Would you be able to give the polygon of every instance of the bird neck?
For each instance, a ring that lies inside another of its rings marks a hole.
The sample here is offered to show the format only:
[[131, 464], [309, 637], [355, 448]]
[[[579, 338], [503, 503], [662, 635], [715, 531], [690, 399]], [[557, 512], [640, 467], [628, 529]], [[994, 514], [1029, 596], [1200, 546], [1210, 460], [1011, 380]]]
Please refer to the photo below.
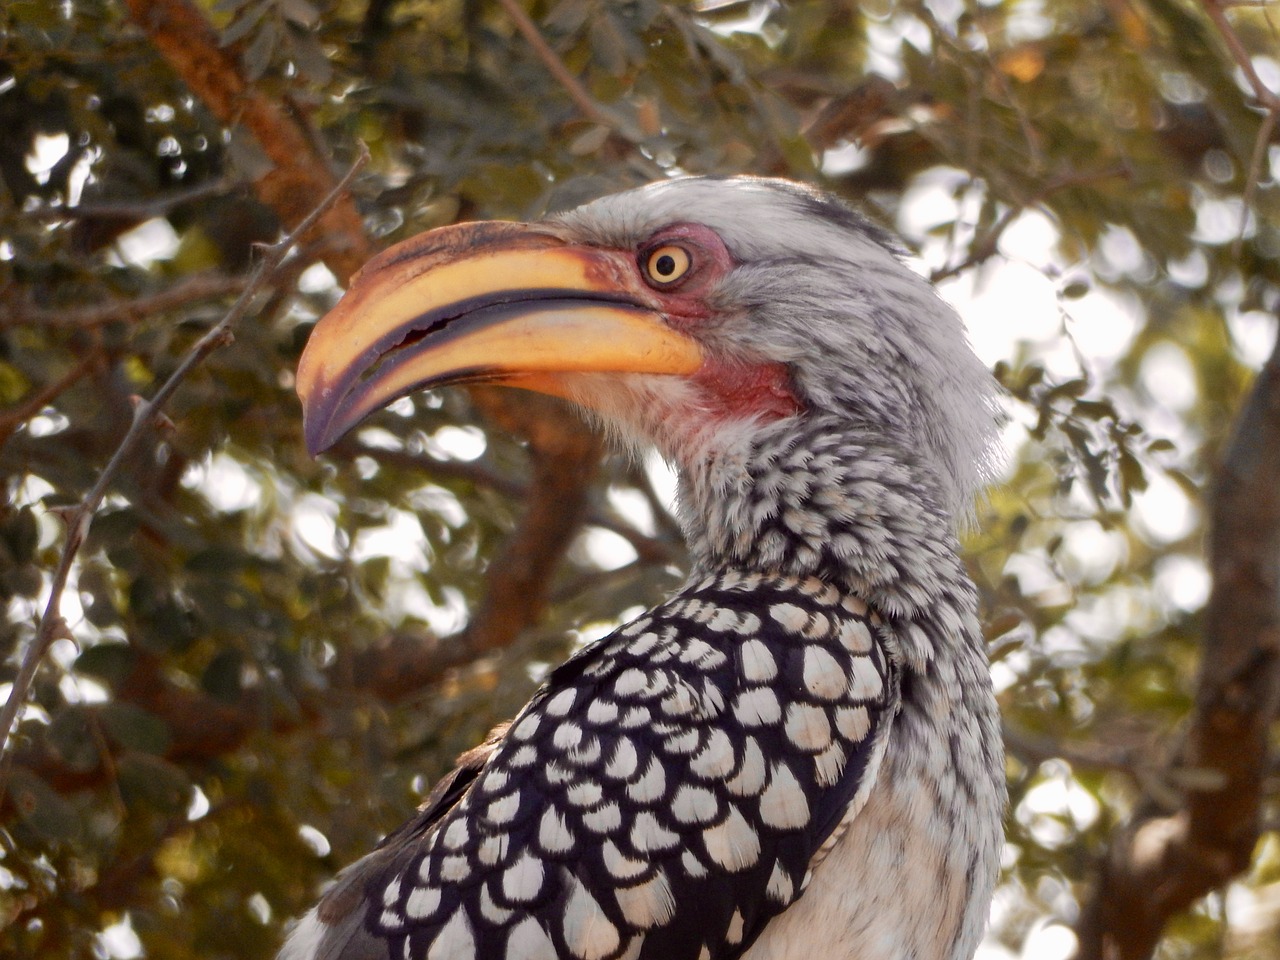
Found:
[[[971, 619], [975, 592], [960, 560], [952, 519], [940, 504], [933, 468], [913, 450], [873, 429], [832, 415], [806, 417], [768, 426], [716, 450], [681, 472], [680, 513], [691, 548], [695, 578], [733, 568], [819, 577], [873, 605], [885, 618], [915, 621], [933, 616], [941, 607]], [[920, 649], [913, 658], [923, 662], [930, 660], [930, 650]]]

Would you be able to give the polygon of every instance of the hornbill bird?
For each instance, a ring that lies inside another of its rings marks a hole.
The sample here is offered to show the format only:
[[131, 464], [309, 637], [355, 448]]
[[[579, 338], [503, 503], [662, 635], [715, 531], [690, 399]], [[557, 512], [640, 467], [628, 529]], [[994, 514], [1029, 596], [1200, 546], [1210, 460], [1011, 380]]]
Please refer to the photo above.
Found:
[[691, 574], [676, 594], [561, 664], [512, 722], [462, 758], [409, 822], [342, 874], [287, 940], [281, 960], [957, 960], [975, 953], [997, 874], [1005, 797], [1001, 737], [974, 596], [954, 535], [989, 471], [999, 421], [996, 383], [969, 347], [960, 320], [904, 262], [893, 238], [831, 197], [785, 180], [687, 177], [619, 193], [537, 223], [469, 223], [430, 231], [383, 252], [354, 277], [341, 303], [314, 327], [297, 375], [309, 448], [321, 451], [373, 411], [414, 390], [456, 383], [494, 382], [566, 397], [625, 442], [655, 446], [679, 471], [679, 516], [691, 551]]

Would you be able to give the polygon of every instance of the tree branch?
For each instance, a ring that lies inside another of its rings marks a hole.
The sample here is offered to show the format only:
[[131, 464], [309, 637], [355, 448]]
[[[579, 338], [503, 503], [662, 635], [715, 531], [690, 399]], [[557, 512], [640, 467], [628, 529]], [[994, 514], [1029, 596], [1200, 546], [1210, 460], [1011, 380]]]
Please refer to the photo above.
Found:
[[[244, 126], [253, 136], [275, 166], [254, 184], [258, 196], [276, 211], [287, 228], [298, 224], [309, 210], [310, 198], [329, 194], [336, 180], [327, 160], [316, 147], [318, 139], [299, 113], [287, 109], [248, 82], [232, 52], [222, 46], [216, 31], [200, 9], [187, 0], [126, 0], [130, 13], [177, 74], [225, 127]], [[363, 222], [350, 196], [343, 196], [316, 224], [315, 235], [304, 240], [325, 242], [322, 260], [339, 279], [351, 275], [376, 252], [364, 231]]]
[[[244, 124], [277, 167], [255, 185], [260, 197], [277, 211], [287, 224], [297, 219], [298, 198], [320, 194], [333, 179], [326, 161], [314, 146], [318, 138], [298, 113], [284, 109], [249, 84], [230, 52], [220, 46], [213, 26], [189, 0], [127, 0], [131, 11], [175, 70], [225, 125]], [[588, 431], [549, 399], [525, 394], [517, 398], [487, 390], [477, 404], [492, 420], [509, 423], [517, 434], [529, 440], [536, 472], [544, 457], [566, 457], [563, 480], [550, 497], [542, 497], [535, 483], [525, 516], [511, 537], [527, 545], [524, 551], [514, 541], [490, 569], [488, 592], [511, 589], [524, 590], [533, 601], [523, 615], [481, 615], [484, 650], [508, 644], [543, 608], [535, 599], [548, 589], [534, 580], [546, 581], [580, 521], [580, 510], [568, 506], [585, 495], [587, 483], [594, 470], [565, 451], [586, 448]], [[344, 199], [317, 227], [333, 241], [322, 257], [337, 277], [350, 276], [376, 252], [352, 203]], [[549, 47], [518, 3], [503, 3], [526, 39], [584, 109], [593, 103]], [[588, 116], [626, 134], [626, 122], [597, 104], [588, 108]], [[485, 605], [498, 612], [521, 598], [518, 594], [506, 600], [490, 596]], [[508, 564], [528, 564], [526, 572], [509, 581], [504, 574]], [[591, 456], [598, 456], [598, 444], [590, 439]]]
[[519, 405], [506, 403], [497, 388], [473, 389], [472, 396], [503, 429], [530, 438], [531, 476], [525, 515], [487, 571], [485, 600], [474, 614], [466, 632], [467, 647], [478, 655], [504, 645], [540, 617], [550, 590], [546, 566], [563, 554], [586, 513], [588, 487], [600, 460], [600, 438], [565, 413], [557, 401], [539, 396]]
[[1095, 171], [1069, 171], [1049, 180], [1025, 202], [1007, 209], [986, 232], [983, 236], [975, 238], [966, 257], [953, 265], [933, 271], [930, 277], [931, 282], [936, 283], [956, 276], [968, 269], [982, 264], [997, 252], [1000, 238], [1006, 229], [1026, 210], [1042, 203], [1054, 194], [1064, 189], [1091, 184], [1103, 180], [1128, 176], [1128, 171], [1123, 167], [1111, 167]]
[[1259, 103], [1266, 110], [1266, 115], [1258, 131], [1247, 169], [1242, 204], [1240, 230], [1232, 252], [1238, 258], [1247, 226], [1247, 219], [1251, 211], [1267, 150], [1267, 146], [1280, 120], [1280, 95], [1268, 87], [1257, 72], [1250, 55], [1226, 14], [1227, 9], [1242, 4], [1225, 2], [1225, 0], [1202, 0], [1202, 5], [1246, 79]]
[[24, 422], [37, 414], [47, 405], [103, 361], [98, 353], [92, 353], [85, 357], [63, 376], [39, 389], [33, 394], [0, 415], [0, 446], [3, 446], [13, 432]]
[[639, 130], [618, 113], [597, 102], [581, 84], [547, 42], [518, 0], [498, 0], [535, 54], [587, 119], [613, 130], [634, 144], [644, 138]]
[[[8, 699], [0, 713], [0, 748], [7, 747], [12, 729], [21, 705], [25, 702], [39, 665], [55, 640], [61, 637], [73, 638], [61, 613], [61, 600], [71, 568], [88, 532], [95, 514], [113, 480], [142, 437], [155, 427], [165, 404], [191, 372], [213, 352], [233, 341], [233, 327], [247, 312], [256, 295], [273, 276], [276, 269], [303, 235], [312, 228], [345, 192], [356, 174], [368, 159], [368, 151], [364, 149], [347, 173], [312, 211], [282, 240], [266, 249], [262, 260], [237, 300], [220, 321], [198, 341], [150, 400], [139, 400], [130, 427], [96, 482], [80, 504], [65, 513], [67, 532], [61, 557], [52, 579], [49, 599], [33, 639], [24, 656]], [[7, 766], [0, 774], [0, 795], [7, 779]]]
[[1168, 814], [1149, 796], [1111, 842], [1078, 923], [1079, 957], [1101, 960], [1143, 960], [1151, 955], [1168, 919], [1247, 868], [1260, 833], [1265, 774], [1270, 768], [1268, 733], [1280, 707], [1280, 337], [1274, 352], [1260, 373], [1240, 414], [1209, 500], [1208, 560], [1214, 583], [1203, 620], [1205, 625], [1195, 705], [1184, 740], [1169, 767], [1213, 772], [1210, 781], [1181, 789], [1181, 808]]
[[167, 311], [190, 303], [242, 293], [249, 281], [248, 277], [228, 276], [216, 273], [191, 275], [168, 289], [130, 299], [120, 299], [85, 307], [51, 308], [36, 307], [11, 299], [5, 304], [6, 310], [0, 317], [0, 328], [19, 326], [37, 326], [49, 328], [81, 328], [94, 327], [117, 321], [136, 320], [154, 313]]

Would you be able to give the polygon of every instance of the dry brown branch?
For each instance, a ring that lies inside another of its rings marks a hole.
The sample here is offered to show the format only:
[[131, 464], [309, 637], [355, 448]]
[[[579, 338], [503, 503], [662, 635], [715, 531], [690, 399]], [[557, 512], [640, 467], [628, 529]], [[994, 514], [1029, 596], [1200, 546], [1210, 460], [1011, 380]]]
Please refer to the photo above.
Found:
[[1251, 57], [1225, 12], [1232, 7], [1243, 5], [1222, 0], [1202, 0], [1205, 11], [1219, 33], [1232, 57], [1241, 70], [1260, 106], [1267, 112], [1258, 130], [1247, 170], [1242, 202], [1240, 230], [1235, 245], [1235, 256], [1239, 255], [1266, 154], [1268, 144], [1280, 118], [1280, 94], [1269, 89], [1256, 70]]
[[59, 222], [85, 219], [112, 220], [139, 222], [163, 215], [182, 205], [225, 193], [234, 188], [234, 182], [225, 178], [197, 184], [185, 189], [173, 190], [153, 198], [131, 202], [85, 202], [70, 206], [45, 206], [23, 212], [23, 216], [44, 222]]
[[1006, 721], [1003, 725], [1003, 737], [1010, 754], [1027, 764], [1034, 765], [1053, 759], [1061, 759], [1080, 769], [1115, 771], [1135, 775], [1138, 769], [1153, 762], [1137, 747], [1115, 747], [1094, 742], [1080, 742], [1036, 734], [1013, 725]]
[[[261, 262], [236, 301], [219, 322], [196, 343], [173, 372], [157, 389], [151, 399], [138, 401], [131, 425], [97, 481], [78, 506], [64, 514], [67, 530], [62, 554], [52, 579], [49, 599], [33, 639], [24, 656], [9, 697], [0, 713], [0, 747], [6, 746], [20, 707], [25, 702], [38, 667], [56, 638], [72, 636], [61, 612], [61, 600], [72, 566], [92, 523], [95, 514], [116, 475], [141, 439], [155, 428], [165, 404], [192, 371], [217, 349], [232, 342], [234, 325], [247, 313], [257, 294], [272, 278], [276, 269], [305, 233], [310, 230], [345, 192], [353, 178], [369, 157], [366, 149], [331, 192], [279, 242], [265, 249]], [[7, 768], [0, 772], [0, 794], [7, 778]]]
[[84, 358], [63, 376], [39, 389], [30, 396], [0, 415], [0, 446], [3, 446], [13, 432], [23, 423], [40, 412], [44, 407], [88, 373], [102, 361], [98, 354], [90, 354]]
[[566, 414], [557, 401], [533, 395], [520, 404], [508, 404], [497, 388], [472, 390], [474, 399], [500, 427], [530, 439], [531, 477], [525, 515], [489, 567], [484, 601], [474, 614], [467, 630], [467, 647], [479, 655], [503, 646], [540, 616], [550, 589], [547, 561], [560, 558], [583, 520], [587, 503], [586, 491], [600, 459], [600, 439]]
[[[368, 446], [348, 437], [334, 446], [333, 451], [341, 457], [366, 456], [379, 463], [419, 473], [424, 477], [438, 479], [459, 479], [526, 502], [537, 497], [531, 487], [511, 477], [497, 472], [480, 463], [438, 459], [428, 455]], [[675, 563], [683, 559], [685, 553], [675, 544], [682, 541], [680, 531], [673, 526], [662, 530], [667, 538], [648, 536], [599, 508], [588, 508], [581, 522], [613, 532], [627, 540], [645, 562]], [[652, 491], [642, 489], [657, 518], [666, 516], [666, 510], [652, 495]]]
[[[214, 27], [189, 0], [127, 0], [132, 14], [178, 74], [225, 125], [242, 124], [256, 138], [276, 168], [254, 185], [259, 196], [289, 224], [299, 218], [301, 199], [324, 193], [334, 180], [326, 160], [315, 147], [318, 137], [296, 110], [287, 109], [250, 85], [230, 52], [220, 46]], [[489, 567], [489, 592], [532, 578], [548, 579], [579, 522], [578, 511], [562, 509], [559, 501], [534, 496], [514, 537], [525, 542], [527, 550], [509, 550]], [[512, 421], [529, 443], [536, 464], [543, 448], [551, 452], [582, 442], [587, 430], [548, 400], [489, 393], [479, 406], [491, 419]], [[350, 199], [343, 199], [316, 228], [329, 242], [321, 257], [337, 277], [348, 277], [376, 252]], [[511, 4], [518, 28], [571, 94], [585, 92], [550, 49], [518, 4]], [[498, 636], [497, 624], [514, 632], [532, 623], [531, 617], [513, 616], [488, 621], [485, 648], [505, 645], [516, 638], [513, 632]], [[593, 469], [565, 470], [562, 500], [565, 505], [583, 496]], [[622, 121], [597, 104], [589, 116], [622, 131]], [[527, 564], [528, 570], [508, 578], [505, 563]], [[545, 594], [545, 586], [533, 590], [534, 596]], [[536, 542], [530, 539], [534, 529], [541, 531]], [[542, 605], [535, 603], [529, 607], [535, 615]], [[492, 600], [499, 607], [512, 600]]]
[[11, 299], [3, 305], [4, 309], [0, 314], [0, 328], [19, 326], [37, 326], [49, 328], [81, 328], [101, 326], [108, 323], [135, 320], [196, 302], [240, 294], [249, 281], [248, 277], [228, 276], [216, 273], [192, 275], [164, 291], [128, 299], [120, 299], [85, 307], [49, 308], [36, 307]]
[[[276, 211], [287, 228], [298, 224], [311, 207], [311, 198], [328, 195], [336, 180], [327, 160], [316, 147], [318, 140], [302, 116], [250, 85], [231, 51], [221, 46], [216, 30], [200, 10], [187, 0], [125, 0], [133, 18], [196, 97], [227, 127], [243, 125], [253, 136], [275, 166], [254, 184], [257, 195]], [[364, 232], [362, 220], [350, 196], [345, 196], [324, 214], [308, 241], [325, 241], [323, 260], [338, 278], [348, 277], [376, 252]]]
[[1270, 768], [1268, 732], [1280, 708], [1280, 337], [1274, 352], [1260, 373], [1237, 422], [1208, 503], [1210, 533], [1207, 556], [1214, 583], [1203, 621], [1205, 625], [1195, 704], [1185, 737], [1167, 770], [1188, 769], [1210, 773], [1196, 789], [1188, 785], [1180, 789], [1180, 808], [1170, 814], [1150, 795], [1135, 811], [1129, 823], [1116, 832], [1098, 869], [1098, 878], [1084, 905], [1077, 927], [1081, 960], [1143, 960], [1151, 955], [1168, 920], [1246, 869], [1260, 834], [1265, 772]]
[[644, 138], [638, 128], [616, 112], [597, 102], [582, 85], [547, 42], [518, 0], [498, 0], [535, 54], [587, 119], [613, 130], [634, 144]]

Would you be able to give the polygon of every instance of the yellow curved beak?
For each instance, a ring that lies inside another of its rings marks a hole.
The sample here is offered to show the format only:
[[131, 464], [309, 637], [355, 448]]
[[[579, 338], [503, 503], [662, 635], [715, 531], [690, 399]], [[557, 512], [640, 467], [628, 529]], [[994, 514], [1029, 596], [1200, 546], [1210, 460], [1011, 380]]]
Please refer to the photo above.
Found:
[[297, 390], [302, 402], [307, 448], [314, 454], [328, 448], [370, 413], [417, 389], [461, 382], [499, 382], [559, 394], [556, 375], [577, 372], [690, 374], [703, 363], [697, 342], [671, 329], [638, 287], [631, 258], [614, 252], [572, 245], [521, 223], [465, 223], [425, 233], [384, 251], [357, 273], [340, 303], [317, 324], [302, 355], [297, 374]]

